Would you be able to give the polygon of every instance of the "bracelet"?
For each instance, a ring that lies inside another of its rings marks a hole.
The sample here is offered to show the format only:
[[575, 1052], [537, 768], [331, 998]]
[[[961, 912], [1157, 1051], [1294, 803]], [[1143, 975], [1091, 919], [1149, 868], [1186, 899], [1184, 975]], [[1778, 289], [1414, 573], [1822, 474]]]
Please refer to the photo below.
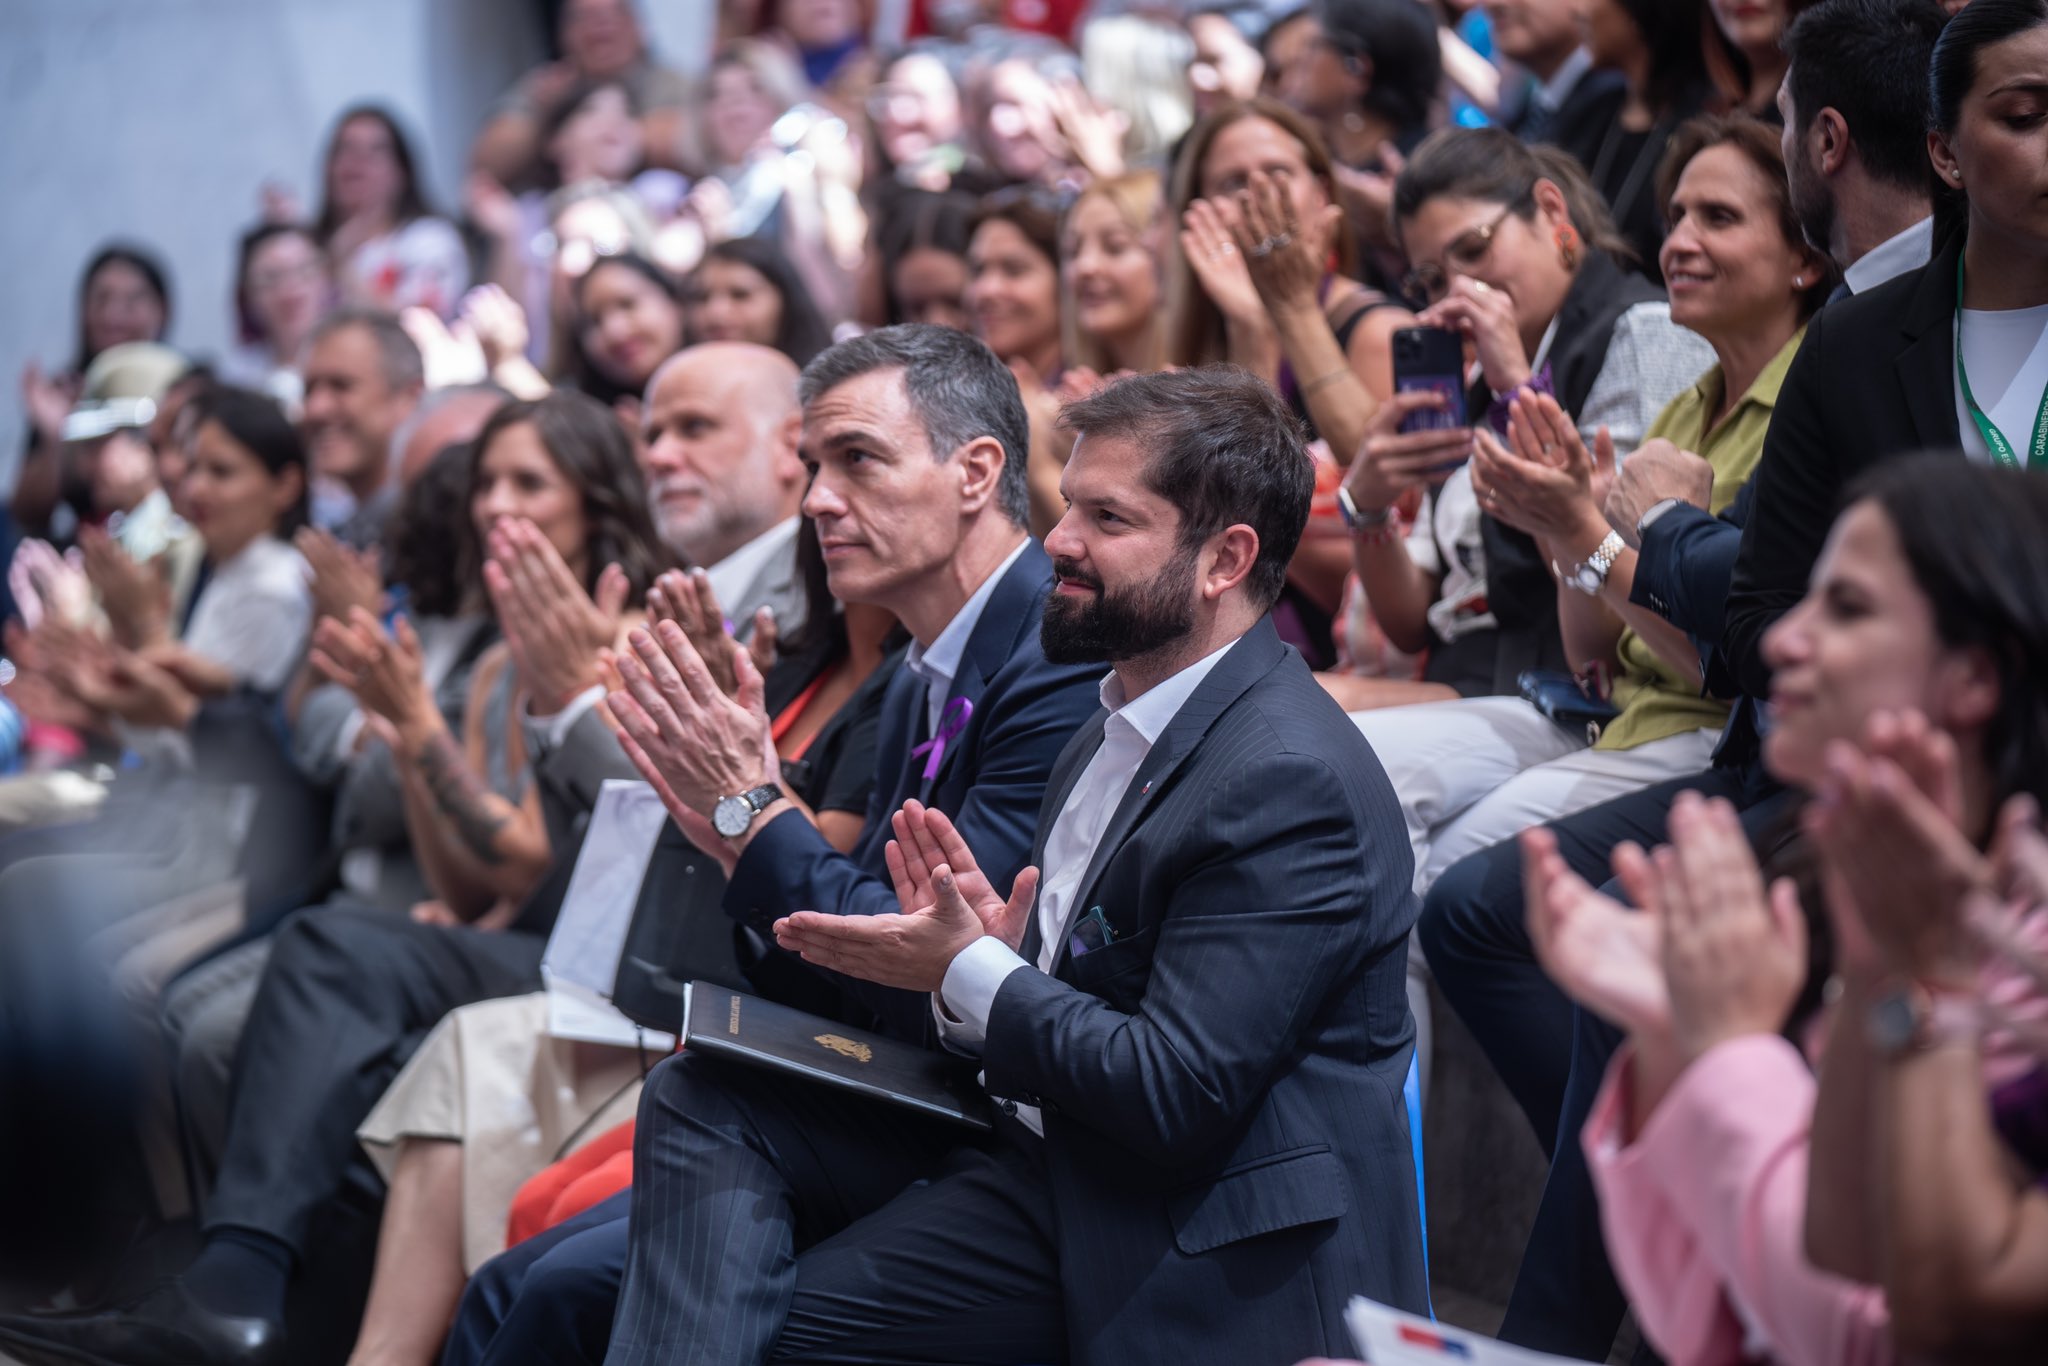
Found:
[[1299, 392], [1304, 396], [1341, 378], [1352, 375], [1352, 371], [1347, 366], [1333, 370], [1308, 381], [1300, 386]]

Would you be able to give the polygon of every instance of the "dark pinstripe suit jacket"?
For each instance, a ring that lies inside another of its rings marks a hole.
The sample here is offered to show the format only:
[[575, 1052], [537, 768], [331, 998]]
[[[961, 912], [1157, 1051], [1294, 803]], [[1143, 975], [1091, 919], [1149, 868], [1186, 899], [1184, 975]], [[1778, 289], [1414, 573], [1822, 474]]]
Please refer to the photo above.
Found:
[[[1079, 958], [1062, 950], [1050, 973], [1012, 972], [996, 996], [982, 1057], [991, 1092], [1043, 1107], [1069, 1334], [1075, 1363], [1165, 1362], [1249, 1366], [1352, 1353], [1340, 1316], [1355, 1292], [1421, 1312], [1427, 1306], [1418, 1204], [1402, 1088], [1415, 1037], [1404, 990], [1407, 933], [1415, 917], [1410, 846], [1392, 787], [1363, 737], [1266, 620], [1248, 633], [1212, 671], [1159, 738], [1114, 815], [1072, 904], [1077, 915], [1100, 906], [1117, 939]], [[1061, 755], [1039, 819], [1039, 845], [1103, 737], [1100, 714]], [[1038, 947], [1035, 923], [1022, 951], [1032, 960]]]

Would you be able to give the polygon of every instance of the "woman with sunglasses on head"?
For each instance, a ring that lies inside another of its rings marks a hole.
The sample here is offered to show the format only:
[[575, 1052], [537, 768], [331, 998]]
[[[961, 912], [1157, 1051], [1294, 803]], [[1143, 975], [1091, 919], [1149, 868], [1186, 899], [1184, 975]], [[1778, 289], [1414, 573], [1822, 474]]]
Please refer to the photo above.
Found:
[[[1555, 576], [1534, 539], [1491, 516], [1480, 506], [1466, 462], [1477, 425], [1505, 434], [1510, 401], [1519, 395], [1547, 393], [1582, 432], [1606, 431], [1614, 459], [1632, 452], [1660, 410], [1716, 361], [1707, 342], [1674, 322], [1660, 290], [1629, 270], [1629, 251], [1576, 162], [1554, 148], [1526, 146], [1503, 130], [1456, 130], [1440, 132], [1423, 145], [1395, 183], [1395, 225], [1411, 267], [1405, 287], [1424, 310], [1416, 321], [1460, 334], [1479, 375], [1464, 399], [1469, 425], [1403, 433], [1407, 420], [1441, 405], [1428, 394], [1397, 395], [1378, 411], [1347, 476], [1356, 573], [1390, 642], [1405, 652], [1430, 652], [1422, 680], [1325, 679], [1348, 711], [1516, 692], [1522, 670], [1564, 667]], [[1393, 507], [1419, 490], [1424, 496], [1415, 532], [1404, 541], [1395, 531]]]

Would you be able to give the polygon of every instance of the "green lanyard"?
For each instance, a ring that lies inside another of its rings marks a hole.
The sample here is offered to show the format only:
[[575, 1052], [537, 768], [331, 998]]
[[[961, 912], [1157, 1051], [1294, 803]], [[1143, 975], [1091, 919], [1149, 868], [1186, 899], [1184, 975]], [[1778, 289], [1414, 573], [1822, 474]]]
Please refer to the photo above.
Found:
[[[1996, 463], [2002, 468], [2020, 469], [2020, 462], [2010, 442], [1974, 399], [1967, 376], [1962, 351], [1962, 305], [1964, 278], [1963, 263], [1959, 255], [1957, 273], [1956, 354], [1955, 365], [1958, 382], [1965, 405]], [[2029, 449], [2027, 467], [2037, 470], [2048, 468], [2048, 390], [2044, 390]]]

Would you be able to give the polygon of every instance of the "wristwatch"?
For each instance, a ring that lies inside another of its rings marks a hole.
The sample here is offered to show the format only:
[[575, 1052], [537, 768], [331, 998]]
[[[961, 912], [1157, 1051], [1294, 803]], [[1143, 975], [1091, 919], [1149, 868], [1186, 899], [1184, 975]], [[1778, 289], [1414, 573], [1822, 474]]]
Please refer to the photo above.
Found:
[[1661, 500], [1646, 510], [1638, 520], [1635, 527], [1638, 540], [1642, 540], [1650, 526], [1673, 508], [1689, 502], [1685, 499], [1674, 497]]
[[1894, 1060], [1910, 1052], [1920, 1051], [1945, 1043], [1975, 1039], [1981, 1031], [1981, 1017], [1973, 1001], [1965, 997], [1934, 993], [1918, 983], [1909, 982], [1886, 993], [1871, 1005], [1866, 1022], [1867, 1034], [1874, 1051], [1883, 1059]]
[[723, 797], [715, 804], [711, 823], [718, 834], [728, 839], [736, 838], [745, 832], [760, 813], [783, 796], [781, 789], [774, 784], [766, 784], [737, 795]]
[[1565, 585], [1589, 596], [1598, 596], [1612, 567], [1626, 548], [1626, 543], [1618, 532], [1610, 530], [1588, 558], [1572, 567], [1569, 571], [1560, 570], [1553, 561], [1553, 569]]
[[1337, 491], [1337, 499], [1341, 515], [1346, 529], [1354, 532], [1384, 527], [1392, 518], [1392, 508], [1386, 508], [1367, 511], [1358, 508], [1347, 487], [1340, 485]]

